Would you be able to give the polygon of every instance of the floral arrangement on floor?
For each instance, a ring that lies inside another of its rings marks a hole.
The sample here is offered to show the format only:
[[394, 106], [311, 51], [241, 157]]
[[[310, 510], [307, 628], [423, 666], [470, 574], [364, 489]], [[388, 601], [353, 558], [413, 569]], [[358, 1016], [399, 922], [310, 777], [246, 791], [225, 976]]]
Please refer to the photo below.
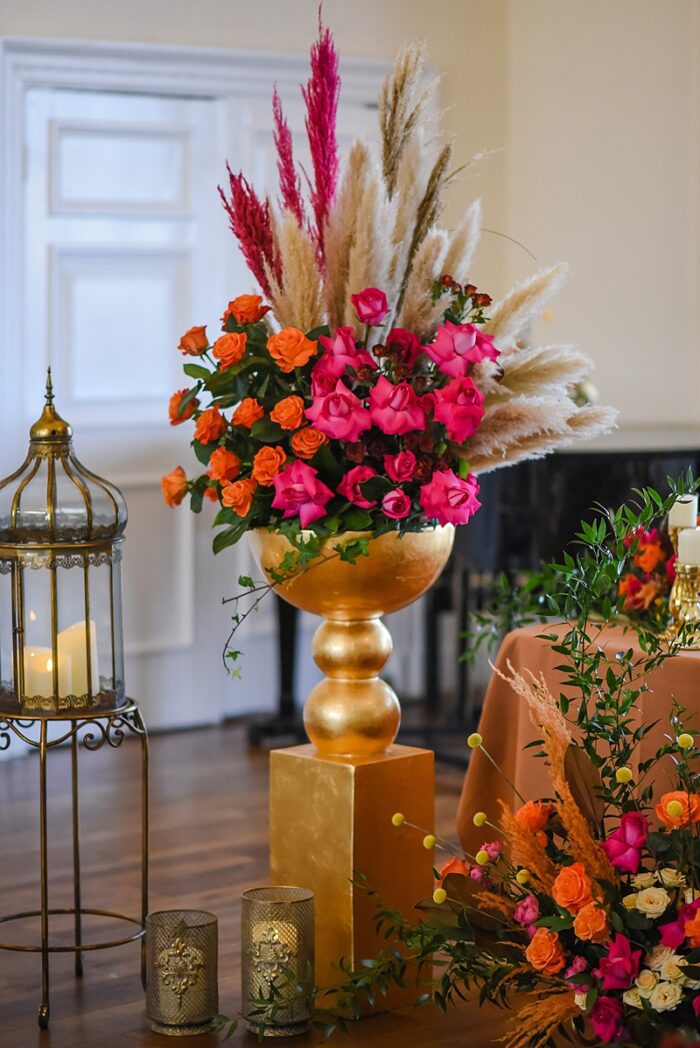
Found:
[[[374, 992], [406, 977], [409, 963], [419, 961], [419, 999], [433, 999], [443, 1010], [469, 990], [479, 990], [481, 1000], [517, 1009], [516, 1021], [504, 1041], [509, 1048], [544, 1048], [557, 1033], [575, 1039], [593, 1031], [593, 1044], [656, 1046], [675, 1033], [678, 1044], [700, 1043], [700, 753], [680, 702], [676, 702], [664, 741], [652, 759], [641, 759], [637, 749], [654, 724], [642, 723], [635, 711], [649, 673], [687, 644], [696, 627], [685, 627], [672, 640], [640, 621], [635, 628], [637, 644], [608, 660], [598, 638], [605, 623], [595, 611], [601, 591], [616, 593], [641, 535], [651, 534], [684, 486], [681, 480], [667, 501], [650, 489], [641, 492], [638, 506], [624, 506], [583, 526], [578, 551], [557, 567], [562, 585], [550, 598], [550, 613], [569, 622], [567, 634], [544, 634], [562, 663], [562, 695], [553, 697], [544, 681], [511, 666], [508, 681], [527, 706], [540, 738], [531, 759], [546, 759], [552, 787], [552, 797], [521, 799], [519, 806], [473, 812], [474, 825], [484, 828], [484, 846], [471, 856], [413, 825], [403, 813], [393, 815], [394, 832], [417, 834], [417, 846], [446, 850], [449, 858], [439, 871], [433, 899], [421, 905], [426, 917], [418, 925], [380, 907], [378, 921], [390, 947], [372, 962], [372, 969], [347, 974], [346, 1001], [363, 995], [368, 981]], [[489, 758], [488, 741], [475, 732], [467, 742]], [[616, 616], [625, 597], [621, 594], [607, 606], [608, 620]]]
[[311, 75], [302, 91], [312, 163], [306, 200], [288, 126], [277, 90], [273, 95], [274, 133], [279, 179], [279, 203], [260, 198], [243, 174], [229, 171], [228, 190], [219, 189], [233, 232], [261, 294], [241, 294], [230, 302], [222, 317], [222, 334], [211, 341], [204, 326], [192, 327], [179, 341], [186, 375], [194, 384], [176, 392], [170, 400], [170, 422], [194, 424], [193, 450], [204, 471], [190, 479], [181, 466], [162, 479], [165, 502], [175, 507], [189, 494], [191, 509], [200, 511], [204, 497], [219, 503], [215, 552], [237, 542], [250, 527], [274, 527], [317, 554], [319, 539], [343, 531], [402, 531], [443, 523], [465, 524], [478, 507], [478, 474], [610, 429], [617, 414], [610, 408], [577, 404], [574, 391], [592, 368], [586, 355], [565, 346], [522, 348], [517, 339], [528, 322], [563, 282], [563, 265], [543, 270], [495, 304], [470, 279], [480, 226], [480, 203], [473, 204], [454, 231], [439, 226], [445, 190], [456, 175], [450, 168], [452, 146], [440, 142], [439, 121], [432, 110], [436, 84], [423, 88], [424, 56], [421, 47], [406, 46], [383, 84], [379, 99], [380, 161], [363, 141], [354, 142], [341, 173], [336, 130], [340, 85], [337, 54], [330, 32], [321, 25], [311, 53]]

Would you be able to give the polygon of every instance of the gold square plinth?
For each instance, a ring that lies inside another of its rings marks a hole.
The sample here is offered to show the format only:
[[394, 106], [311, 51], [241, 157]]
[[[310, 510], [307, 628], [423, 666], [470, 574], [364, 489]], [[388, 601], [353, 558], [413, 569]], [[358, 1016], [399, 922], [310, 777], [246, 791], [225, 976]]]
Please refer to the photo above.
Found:
[[[415, 824], [432, 831], [434, 819], [434, 754], [428, 750], [395, 745], [382, 755], [352, 758], [321, 756], [312, 744], [272, 751], [270, 773], [271, 882], [308, 888], [314, 892], [316, 908], [316, 983], [326, 987], [339, 983], [338, 962], [343, 957], [354, 967], [377, 954], [386, 944], [374, 932], [375, 902], [351, 882], [354, 876], [362, 873], [385, 905], [413, 918], [416, 903], [430, 895], [433, 887], [433, 854], [422, 847], [420, 834], [405, 827], [396, 830], [391, 823], [392, 813], [402, 811]], [[416, 988], [409, 983], [405, 991], [397, 988], [378, 1007], [397, 1007], [415, 1000]]]

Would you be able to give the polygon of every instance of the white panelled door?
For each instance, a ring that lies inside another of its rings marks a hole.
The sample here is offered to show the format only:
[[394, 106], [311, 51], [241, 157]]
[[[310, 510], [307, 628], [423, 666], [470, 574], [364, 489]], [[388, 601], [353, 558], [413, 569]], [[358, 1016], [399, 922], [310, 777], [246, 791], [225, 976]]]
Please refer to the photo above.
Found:
[[[251, 174], [260, 188], [274, 186], [270, 93], [278, 68], [262, 59], [237, 75], [252, 78], [249, 91], [216, 58], [218, 74], [173, 85], [173, 57], [168, 58], [169, 87], [144, 89], [139, 54], [150, 63], [149, 77], [160, 84], [157, 49], [131, 54], [125, 45], [105, 45], [103, 60], [122, 89], [92, 85], [95, 58], [79, 45], [66, 45], [71, 75], [62, 70], [53, 83], [40, 60], [38, 82], [25, 84], [18, 120], [24, 131], [23, 207], [14, 257], [23, 257], [22, 271], [12, 285], [21, 291], [22, 343], [3, 348], [4, 412], [2, 432], [11, 436], [0, 449], [0, 475], [8, 473], [24, 450], [22, 435], [40, 411], [46, 366], [52, 365], [58, 410], [73, 424], [78, 458], [122, 487], [131, 512], [123, 565], [128, 692], [141, 702], [149, 725], [159, 727], [209, 722], [244, 711], [271, 709], [278, 695], [273, 603], [249, 620], [239, 645], [246, 651], [241, 681], [228, 678], [221, 656], [231, 614], [220, 602], [236, 590], [236, 578], [253, 567], [243, 546], [214, 558], [211, 552], [211, 505], [196, 519], [185, 506], [172, 512], [161, 503], [160, 476], [178, 464], [194, 470], [189, 429], [167, 425], [167, 402], [171, 392], [186, 385], [176, 347], [181, 333], [194, 324], [207, 323], [210, 337], [216, 337], [221, 311], [231, 296], [254, 289], [231, 237], [215, 187], [225, 174], [225, 160]], [[366, 102], [376, 95], [377, 71], [358, 70], [342, 102], [341, 149], [359, 134], [376, 138], [376, 115]], [[397, 649], [389, 671], [403, 693], [414, 690], [419, 671], [418, 613], [411, 609], [393, 628]], [[301, 161], [306, 164], [303, 110], [289, 69], [280, 88]], [[304, 620], [298, 689], [303, 696], [317, 675], [307, 651], [312, 620]], [[215, 68], [197, 53], [181, 52], [183, 68], [190, 57], [197, 70]], [[81, 59], [90, 74], [78, 90]], [[182, 97], [188, 83], [198, 86], [192, 97]]]

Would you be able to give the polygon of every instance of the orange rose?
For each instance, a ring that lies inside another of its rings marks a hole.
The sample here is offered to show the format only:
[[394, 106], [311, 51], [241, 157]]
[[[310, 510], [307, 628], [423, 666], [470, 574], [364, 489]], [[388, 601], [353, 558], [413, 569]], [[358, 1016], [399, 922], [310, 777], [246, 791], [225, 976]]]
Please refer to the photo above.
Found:
[[256, 481], [249, 477], [223, 484], [221, 501], [224, 506], [233, 509], [236, 514], [241, 517], [247, 516], [251, 508], [253, 496], [257, 486]]
[[264, 410], [256, 399], [248, 397], [241, 401], [234, 413], [232, 417], [232, 424], [242, 426], [251, 428], [255, 422], [264, 416]]
[[685, 934], [689, 939], [692, 947], [696, 947], [700, 946], [700, 914], [696, 913], [690, 921], [685, 922], [683, 930]]
[[[689, 794], [683, 791], [674, 791], [665, 794], [660, 798], [660, 802], [655, 806], [655, 811], [658, 818], [664, 825], [670, 828], [677, 828], [700, 822], [700, 796], [696, 794]], [[681, 808], [680, 814], [676, 815], [669, 814], [668, 807], [673, 802], [677, 802]]]
[[169, 417], [171, 425], [177, 425], [182, 423], [191, 417], [199, 406], [199, 402], [195, 397], [188, 403], [181, 414], [179, 410], [182, 399], [189, 392], [188, 388], [178, 391], [171, 396], [169, 403]]
[[206, 326], [196, 326], [191, 328], [182, 336], [178, 345], [178, 349], [185, 355], [198, 356], [202, 355], [208, 347], [208, 339], [206, 333]]
[[640, 569], [646, 573], [652, 572], [664, 559], [664, 553], [661, 547], [658, 543], [652, 543], [641, 546], [634, 558], [634, 562]]
[[466, 876], [469, 874], [469, 867], [465, 861], [456, 857], [453, 857], [445, 863], [440, 871], [439, 876], [440, 884], [444, 878], [450, 874], [456, 874]]
[[299, 428], [304, 422], [304, 403], [302, 398], [296, 395], [292, 395], [285, 398], [277, 403], [270, 414], [271, 420], [278, 423], [284, 430], [294, 430]]
[[239, 475], [241, 467], [241, 460], [236, 454], [224, 447], [218, 447], [212, 454], [209, 461], [209, 465], [208, 474], [212, 480], [219, 481], [232, 481]]
[[207, 444], [217, 440], [221, 437], [226, 430], [227, 426], [225, 418], [220, 415], [218, 407], [216, 406], [203, 412], [196, 421], [194, 438], [202, 444]]
[[307, 426], [294, 433], [291, 439], [291, 447], [295, 455], [299, 458], [307, 460], [312, 459], [320, 447], [328, 443], [328, 437], [312, 426]]
[[213, 502], [219, 502], [219, 496], [216, 487], [207, 487], [204, 493], [204, 497]]
[[609, 929], [606, 912], [593, 901], [584, 906], [576, 915], [573, 926], [575, 934], [579, 939], [597, 943], [606, 941], [609, 937]]
[[562, 869], [554, 881], [551, 894], [557, 904], [572, 913], [577, 912], [593, 901], [592, 896], [593, 884], [582, 863], [578, 862]]
[[187, 478], [184, 469], [179, 466], [168, 474], [163, 476], [161, 480], [161, 485], [164, 502], [171, 508], [178, 506], [181, 503], [187, 492]]
[[223, 329], [226, 330], [227, 322], [231, 316], [241, 325], [246, 325], [256, 323], [270, 310], [270, 306], [263, 306], [261, 296], [246, 294], [237, 297], [229, 303], [221, 319]]
[[294, 368], [304, 366], [317, 352], [317, 342], [308, 340], [303, 332], [293, 327], [287, 327], [278, 333], [271, 336], [267, 342], [268, 351], [283, 372], [288, 373], [292, 372]]
[[565, 965], [565, 959], [563, 950], [557, 933], [542, 927], [538, 927], [525, 952], [525, 956], [533, 968], [546, 974], [557, 974]]
[[285, 463], [287, 456], [282, 447], [266, 445], [259, 450], [254, 457], [252, 474], [256, 481], [263, 486], [271, 486], [275, 477]]
[[531, 833], [536, 834], [544, 828], [554, 811], [554, 806], [540, 801], [527, 801], [515, 814], [515, 818], [517, 822]]
[[239, 362], [245, 354], [247, 339], [246, 333], [226, 333], [218, 338], [213, 345], [213, 355], [220, 363], [220, 369], [223, 370], [230, 368]]

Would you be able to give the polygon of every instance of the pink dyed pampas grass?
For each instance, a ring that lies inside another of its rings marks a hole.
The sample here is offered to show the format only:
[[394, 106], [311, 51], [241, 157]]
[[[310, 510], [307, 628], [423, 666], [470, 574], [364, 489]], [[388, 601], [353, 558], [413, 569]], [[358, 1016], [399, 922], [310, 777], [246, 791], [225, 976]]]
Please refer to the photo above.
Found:
[[338, 56], [330, 30], [323, 27], [321, 12], [319, 8], [319, 38], [312, 47], [310, 56], [311, 76], [302, 93], [307, 108], [306, 127], [310, 147], [314, 178], [310, 186], [310, 198], [315, 220], [314, 236], [320, 261], [324, 261], [324, 240], [325, 224], [335, 198], [339, 167], [336, 127], [338, 103], [341, 83], [338, 71]]
[[288, 124], [284, 116], [280, 97], [275, 85], [273, 96], [273, 106], [274, 128], [273, 138], [277, 154], [277, 166], [280, 190], [281, 204], [294, 215], [299, 226], [305, 225], [305, 214], [301, 191], [300, 179], [294, 164], [292, 135]]
[[271, 224], [269, 200], [261, 201], [253, 188], [241, 173], [234, 174], [227, 163], [230, 192], [230, 200], [220, 185], [218, 190], [225, 208], [229, 216], [231, 229], [238, 241], [248, 267], [267, 296], [271, 293], [270, 285], [266, 273], [266, 264], [274, 273], [279, 283], [281, 279], [281, 261], [275, 254]]

